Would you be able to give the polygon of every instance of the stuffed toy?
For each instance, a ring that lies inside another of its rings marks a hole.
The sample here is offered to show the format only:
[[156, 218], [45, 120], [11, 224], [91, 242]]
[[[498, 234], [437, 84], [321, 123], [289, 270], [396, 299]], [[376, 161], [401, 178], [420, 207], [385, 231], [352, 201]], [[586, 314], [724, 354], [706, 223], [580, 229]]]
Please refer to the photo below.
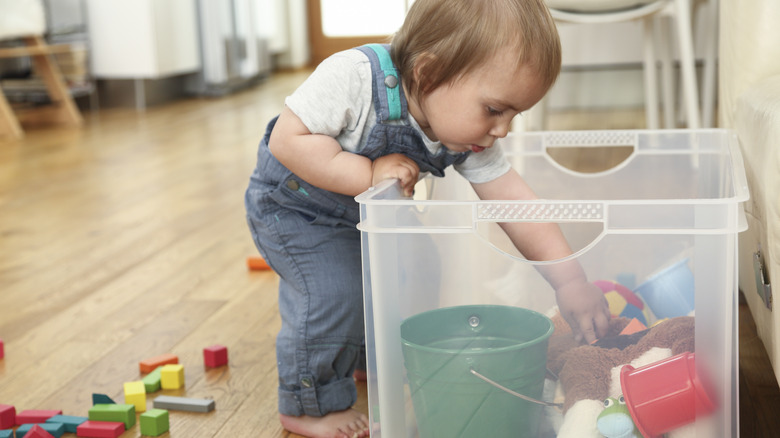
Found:
[[597, 428], [599, 432], [607, 438], [642, 438], [640, 433], [633, 421], [623, 396], [617, 398], [609, 397], [604, 401], [604, 410], [597, 416]]
[[[598, 431], [597, 420], [605, 408], [605, 402], [610, 398], [618, 400], [622, 394], [619, 374], [623, 365], [629, 364], [635, 367], [640, 367], [680, 353], [694, 351], [695, 318], [687, 316], [671, 318], [652, 327], [630, 334], [620, 334], [631, 321], [626, 318], [614, 318], [610, 321], [607, 335], [590, 345], [583, 345], [575, 341], [563, 318], [557, 314], [552, 319], [556, 329], [549, 341], [547, 366], [551, 374], [557, 378], [558, 401], [563, 402], [562, 416], [557, 433], [558, 438], [574, 437], [579, 438], [606, 436]], [[691, 434], [683, 427], [669, 434], [670, 437], [683, 437]]]

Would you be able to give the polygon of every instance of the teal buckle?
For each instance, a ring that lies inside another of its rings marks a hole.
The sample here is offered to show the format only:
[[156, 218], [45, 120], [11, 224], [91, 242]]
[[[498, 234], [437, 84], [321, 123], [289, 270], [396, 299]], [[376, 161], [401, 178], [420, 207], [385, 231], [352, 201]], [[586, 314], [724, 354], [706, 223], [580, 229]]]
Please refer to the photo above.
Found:
[[373, 50], [376, 54], [385, 77], [384, 84], [385, 82], [389, 111], [389, 120], [400, 120], [402, 112], [400, 93], [400, 87], [401, 85], [398, 73], [386, 48], [380, 44], [367, 44], [366, 46]]

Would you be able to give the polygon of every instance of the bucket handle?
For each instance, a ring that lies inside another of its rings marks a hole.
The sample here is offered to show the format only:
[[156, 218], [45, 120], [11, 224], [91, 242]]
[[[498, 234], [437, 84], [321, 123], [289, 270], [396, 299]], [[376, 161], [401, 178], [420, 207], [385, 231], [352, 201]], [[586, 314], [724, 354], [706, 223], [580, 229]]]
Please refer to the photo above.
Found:
[[541, 405], [545, 406], [563, 408], [563, 403], [557, 403], [541, 401], [516, 392], [510, 389], [505, 387], [483, 375], [475, 370], [474, 370], [473, 366], [469, 369], [470, 373], [489, 384], [499, 389], [512, 395], [527, 401]]

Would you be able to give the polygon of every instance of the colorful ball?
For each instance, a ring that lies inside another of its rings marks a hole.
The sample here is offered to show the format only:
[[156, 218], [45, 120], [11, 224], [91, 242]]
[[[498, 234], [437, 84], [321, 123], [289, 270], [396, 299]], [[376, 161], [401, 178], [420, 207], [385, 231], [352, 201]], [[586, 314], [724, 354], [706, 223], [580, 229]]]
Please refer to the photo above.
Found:
[[625, 317], [629, 319], [635, 318], [641, 322], [646, 326], [651, 319], [651, 315], [648, 308], [637, 294], [626, 287], [616, 282], [607, 280], [598, 280], [593, 282], [597, 286], [603, 291], [607, 300], [609, 306], [610, 312], [613, 317]]

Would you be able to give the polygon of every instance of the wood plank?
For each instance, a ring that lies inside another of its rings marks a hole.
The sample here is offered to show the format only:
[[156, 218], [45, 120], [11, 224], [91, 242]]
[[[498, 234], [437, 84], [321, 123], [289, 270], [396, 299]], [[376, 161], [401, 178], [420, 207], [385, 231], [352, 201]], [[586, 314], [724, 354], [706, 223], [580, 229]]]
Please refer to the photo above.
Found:
[[0, 48], [0, 58], [13, 58], [55, 54], [60, 53], [66, 53], [73, 50], [70, 44], [56, 44], [48, 45], [41, 46], [38, 45], [30, 46], [8, 47]]
[[[55, 61], [52, 54], [70, 49], [67, 45], [48, 46], [41, 36], [22, 37], [26, 47], [0, 48], [0, 59], [24, 56], [29, 56], [36, 72], [42, 79], [47, 89], [52, 104], [48, 109], [39, 111], [30, 119], [36, 123], [61, 123], [73, 126], [79, 126], [83, 125], [83, 119], [72, 97], [69, 89], [58, 66]], [[4, 96], [0, 96], [0, 137], [9, 137], [15, 139], [21, 139], [24, 135], [20, 122]]]
[[[65, 123], [75, 126], [79, 126], [83, 123], [83, 119], [71, 95], [70, 91], [58, 66], [52, 55], [46, 54], [40, 54], [30, 57], [31, 61], [36, 72], [41, 78], [45, 84], [52, 102], [57, 110], [60, 114], [57, 118], [52, 120], [52, 122]], [[47, 44], [41, 36], [32, 36], [23, 39], [31, 49], [47, 50]]]
[[740, 294], [739, 315], [739, 376], [740, 392], [739, 396], [740, 410], [740, 437], [775, 437], [780, 427], [780, 418], [777, 414], [780, 403], [780, 391], [768, 356], [762, 342], [758, 337], [755, 323], [744, 298]]
[[13, 110], [0, 89], [0, 138], [20, 139], [24, 137], [24, 133], [19, 122], [16, 117]]
[[180, 304], [156, 319], [154, 323], [134, 328], [138, 331], [120, 342], [109, 340], [98, 342], [91, 339], [81, 339], [62, 343], [59, 347], [50, 349], [44, 359], [36, 361], [25, 360], [24, 349], [14, 348], [19, 354], [13, 356], [11, 365], [20, 365], [24, 367], [5, 371], [11, 378], [0, 381], [0, 393], [15, 395], [11, 402], [18, 406], [62, 406], [64, 413], [71, 415], [84, 415], [92, 404], [91, 393], [103, 393], [117, 401], [123, 401], [123, 382], [137, 380], [138, 372], [137, 362], [155, 352], [170, 350], [182, 337], [225, 303], [220, 301], [189, 301]]

